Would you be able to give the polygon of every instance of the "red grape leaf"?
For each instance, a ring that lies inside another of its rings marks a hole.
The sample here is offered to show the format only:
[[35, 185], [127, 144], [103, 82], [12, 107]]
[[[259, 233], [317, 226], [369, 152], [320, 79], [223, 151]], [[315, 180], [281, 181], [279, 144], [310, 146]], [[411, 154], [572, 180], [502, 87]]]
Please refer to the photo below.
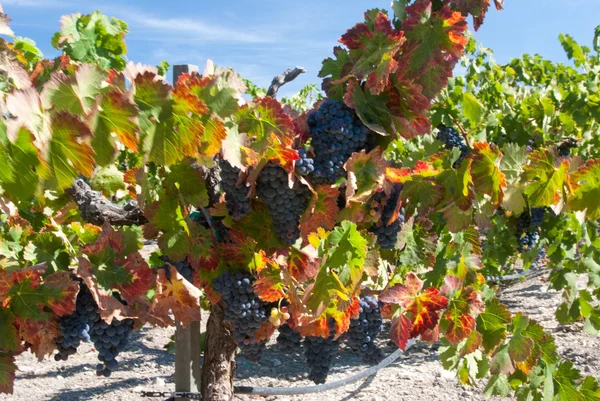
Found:
[[92, 147], [85, 142], [91, 135], [90, 129], [75, 116], [65, 112], [61, 112], [54, 116], [52, 123], [52, 138], [50, 142], [48, 161], [58, 184], [59, 188], [63, 189], [73, 185], [73, 180], [81, 174], [87, 177], [91, 177], [95, 165], [94, 154]]
[[584, 166], [579, 167], [570, 177], [570, 181], [574, 189], [572, 194], [569, 198], [569, 206], [572, 210], [585, 211], [589, 219], [600, 219], [600, 189], [600, 159], [593, 159], [587, 161]]
[[318, 272], [318, 265], [315, 259], [306, 253], [296, 249], [297, 248], [292, 248], [288, 256], [287, 263], [287, 269], [290, 275], [296, 279], [299, 283], [303, 283], [308, 279], [314, 278]]
[[0, 353], [0, 393], [11, 394], [13, 393], [13, 387], [15, 379], [15, 372], [17, 368], [15, 363], [15, 359], [13, 355], [8, 353]]
[[478, 142], [472, 145], [475, 154], [472, 165], [471, 170], [474, 185], [477, 193], [484, 193], [490, 195], [492, 203], [497, 206], [503, 202], [504, 194], [504, 189], [507, 185], [504, 173], [499, 169], [502, 154], [495, 145], [493, 148], [486, 142]]
[[524, 166], [524, 171], [522, 175], [522, 183], [525, 187], [524, 193], [529, 197], [529, 207], [541, 207], [555, 205], [564, 200], [563, 195], [569, 192], [569, 178], [568, 174], [569, 166], [569, 161], [565, 159], [562, 161], [556, 157], [556, 150], [535, 150], [530, 155], [530, 163]]
[[31, 352], [35, 354], [39, 361], [40, 361], [46, 356], [50, 354], [55, 350], [56, 346], [55, 342], [56, 338], [60, 336], [60, 332], [57, 319], [53, 316], [48, 316], [45, 318], [37, 320], [31, 319], [25, 319], [18, 315], [17, 320], [17, 324], [19, 336], [21, 340], [29, 345]]
[[339, 194], [339, 189], [326, 185], [318, 185], [313, 188], [316, 193], [313, 197], [311, 204], [307, 208], [301, 219], [300, 228], [301, 234], [303, 238], [307, 238], [310, 233], [315, 232], [320, 227], [329, 230], [333, 228], [336, 222], [336, 216], [339, 211], [337, 201]]
[[383, 302], [387, 303], [398, 304], [403, 307], [403, 315], [410, 319], [412, 326], [409, 338], [414, 338], [428, 330], [434, 329], [439, 321], [439, 311], [447, 307], [448, 303], [448, 299], [438, 293], [436, 288], [431, 287], [422, 292], [423, 282], [411, 271], [406, 277], [405, 284], [398, 284], [393, 287], [387, 289], [380, 295], [379, 299]]
[[360, 23], [346, 32], [339, 41], [350, 49], [350, 57], [352, 61], [352, 69], [350, 73], [360, 79], [366, 78], [366, 85], [372, 93], [376, 95], [382, 92], [389, 82], [390, 74], [394, 74], [398, 67], [398, 63], [395, 58], [398, 54], [405, 39], [402, 36], [402, 31], [398, 31], [393, 28], [391, 22], [386, 14], [379, 11], [373, 19], [373, 13], [365, 13], [365, 23]]
[[402, 314], [394, 319], [391, 324], [390, 335], [391, 339], [397, 344], [399, 348], [405, 351], [408, 341], [411, 337], [411, 333], [413, 329], [413, 322], [406, 315]]
[[127, 256], [122, 266], [127, 271], [131, 274], [131, 281], [114, 287], [121, 292], [121, 296], [128, 301], [145, 294], [153, 287], [154, 279], [152, 271], [144, 259], [138, 251]]
[[93, 130], [94, 134], [92, 145], [96, 154], [96, 159], [97, 163], [103, 166], [111, 163], [117, 150], [117, 146], [112, 134], [116, 134], [120, 142], [128, 148], [135, 152], [138, 152], [138, 145], [140, 129], [137, 121], [138, 109], [129, 96], [124, 94], [118, 90], [112, 90], [104, 95], [99, 103], [95, 108], [97, 110], [94, 116]]
[[371, 197], [373, 193], [379, 186], [383, 185], [387, 163], [384, 159], [381, 150], [377, 147], [368, 153], [364, 150], [353, 153], [344, 166], [348, 173], [346, 189], [346, 199], [347, 203], [354, 202], [359, 202], [364, 203]]
[[200, 300], [202, 295], [201, 291], [182, 277], [173, 266], [169, 266], [170, 276], [170, 282], [166, 276], [165, 269], [159, 269], [157, 274], [156, 287], [156, 293], [152, 309], [154, 314], [166, 321], [170, 321], [174, 324], [169, 314], [171, 311], [176, 320], [181, 323], [183, 327], [187, 327], [191, 322], [200, 321], [201, 315]]
[[278, 302], [284, 295], [284, 283], [282, 279], [281, 270], [279, 266], [271, 258], [262, 258], [266, 262], [265, 266], [259, 269], [257, 273], [258, 277], [254, 285], [254, 290], [260, 299], [266, 302]]
[[403, 54], [410, 55], [407, 64], [407, 78], [416, 78], [426, 73], [431, 60], [448, 62], [439, 58], [440, 52], [452, 58], [460, 58], [468, 41], [465, 35], [467, 24], [461, 13], [452, 11], [449, 5], [445, 5], [439, 12], [432, 12], [432, 1], [427, 0], [418, 2], [406, 7], [407, 17], [402, 26], [406, 39], [403, 49]]
[[253, 342], [256, 343], [261, 342], [261, 341], [270, 339], [274, 332], [275, 332], [276, 328], [270, 321], [266, 321], [268, 322], [265, 322], [258, 328], [254, 334]]
[[[474, 29], [476, 32], [483, 23], [487, 12], [489, 8], [490, 4], [490, 0], [452, 0], [451, 2], [455, 4], [458, 10], [462, 12], [465, 16], [469, 14], [473, 15]], [[502, 8], [502, 1], [495, 0], [496, 8], [501, 11]]]
[[47, 305], [56, 315], [61, 316], [73, 313], [75, 309], [75, 303], [76, 297], [79, 291], [79, 285], [77, 281], [72, 280], [70, 272], [55, 272], [46, 277], [43, 285], [59, 292], [56, 296], [48, 299]]
[[387, 107], [389, 111], [397, 133], [405, 139], [411, 139], [420, 135], [430, 132], [431, 128], [427, 114], [427, 112], [431, 105], [431, 101], [422, 93], [422, 87], [409, 80], [402, 80], [394, 75], [391, 79], [391, 84], [386, 87], [385, 92], [388, 98]]

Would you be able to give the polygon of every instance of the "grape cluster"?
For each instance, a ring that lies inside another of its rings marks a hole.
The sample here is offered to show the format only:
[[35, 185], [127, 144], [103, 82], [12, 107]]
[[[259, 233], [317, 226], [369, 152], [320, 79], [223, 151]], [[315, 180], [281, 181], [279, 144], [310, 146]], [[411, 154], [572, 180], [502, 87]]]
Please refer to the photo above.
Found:
[[383, 320], [378, 302], [375, 298], [368, 296], [363, 296], [360, 301], [360, 313], [358, 318], [351, 320], [347, 336], [347, 341], [349, 346], [361, 354], [363, 361], [370, 363], [377, 363], [381, 360], [383, 355], [381, 351], [374, 342], [376, 338], [381, 332], [383, 328]]
[[225, 308], [225, 320], [231, 324], [235, 337], [236, 342], [240, 348], [248, 353], [248, 359], [254, 361], [259, 359], [261, 353], [264, 348], [260, 343], [255, 340], [254, 336], [257, 329], [268, 320], [268, 316], [267, 312], [270, 305], [259, 299], [255, 293], [253, 287], [253, 278], [249, 273], [241, 272], [231, 273], [227, 271], [212, 281], [215, 291], [221, 294]]
[[373, 201], [373, 208], [375, 212], [381, 212], [381, 217], [380, 221], [372, 226], [370, 231], [377, 235], [377, 243], [382, 249], [389, 250], [394, 249], [397, 243], [398, 235], [405, 220], [404, 212], [405, 213], [404, 207], [401, 209], [397, 218], [389, 224], [388, 223], [393, 216], [402, 188], [402, 184], [395, 184], [393, 188], [392, 192], [381, 211], [381, 206], [385, 199], [385, 192], [380, 192], [375, 195]]
[[519, 246], [519, 251], [522, 252], [529, 250], [536, 244], [539, 239], [539, 230], [544, 218], [547, 209], [545, 206], [540, 208], [531, 208], [531, 215], [527, 212], [522, 213], [517, 219], [516, 235]]
[[294, 331], [287, 323], [279, 326], [279, 334], [276, 340], [278, 345], [284, 352], [296, 350], [301, 348], [302, 342], [302, 338], [300, 334], [296, 331]]
[[325, 383], [330, 367], [332, 361], [339, 348], [339, 341], [334, 339], [335, 335], [334, 329], [335, 325], [330, 323], [331, 329], [329, 338], [327, 338], [312, 336], [305, 337], [305, 353], [307, 364], [309, 368], [309, 379], [317, 384], [321, 384]]
[[[168, 258], [165, 257], [165, 262], [167, 262], [174, 266], [179, 274], [185, 278], [188, 282], [193, 283], [194, 270], [191, 265], [188, 261], [187, 258], [177, 262], [174, 262]], [[169, 266], [165, 265], [164, 267], [166, 268]]]
[[457, 161], [453, 164], [453, 168], [458, 168], [463, 160], [470, 152], [470, 150], [463, 136], [458, 133], [455, 129], [451, 127], [447, 127], [442, 124], [437, 127], [439, 131], [437, 135], [437, 139], [445, 145], [445, 149], [450, 150], [456, 147], [461, 151], [460, 155]]
[[247, 344], [243, 343], [238, 345], [241, 351], [243, 356], [250, 362], [256, 363], [261, 360], [262, 354], [266, 347], [267, 340], [260, 341], [252, 341]]
[[297, 151], [300, 158], [296, 162], [295, 169], [297, 173], [304, 176], [309, 174], [314, 171], [314, 163], [313, 159], [308, 156], [306, 150], [301, 149]]
[[566, 157], [570, 156], [570, 150], [578, 147], [578, 145], [577, 141], [573, 138], [568, 138], [568, 139], [561, 143], [558, 147], [558, 153], [559, 157]]
[[62, 360], [66, 361], [69, 355], [75, 354], [82, 340], [86, 342], [90, 341], [90, 331], [94, 324], [100, 319], [97, 305], [91, 293], [86, 285], [79, 278], [80, 284], [80, 289], [76, 299], [76, 309], [74, 313], [60, 318], [59, 325], [61, 335], [56, 341], [58, 353], [54, 357], [56, 361]]
[[308, 204], [311, 194], [310, 190], [304, 185], [296, 181], [290, 189], [287, 172], [280, 166], [273, 163], [269, 163], [264, 167], [259, 176], [257, 182], [257, 194], [265, 203], [273, 224], [273, 228], [278, 238], [285, 244], [293, 244], [300, 236], [299, 224], [301, 215], [303, 214]]
[[116, 320], [116, 318], [109, 324], [101, 320], [95, 324], [91, 336], [93, 342], [95, 347], [99, 353], [98, 358], [102, 363], [98, 364], [96, 368], [96, 375], [101, 376], [110, 377], [112, 372], [118, 367], [118, 362], [116, 359], [120, 352], [124, 350], [128, 343], [130, 334], [133, 330], [133, 319]]
[[312, 145], [315, 155], [314, 164], [313, 181], [318, 184], [332, 184], [339, 178], [345, 175], [344, 165], [352, 153], [365, 149], [371, 132], [360, 120], [353, 111], [342, 103], [328, 98], [317, 110], [310, 113], [307, 120], [312, 140]]
[[226, 207], [232, 218], [236, 220], [247, 215], [251, 208], [248, 196], [249, 189], [246, 187], [245, 182], [238, 183], [240, 176], [240, 169], [231, 165], [228, 161], [222, 160], [219, 164], [220, 167], [221, 187], [225, 193]]

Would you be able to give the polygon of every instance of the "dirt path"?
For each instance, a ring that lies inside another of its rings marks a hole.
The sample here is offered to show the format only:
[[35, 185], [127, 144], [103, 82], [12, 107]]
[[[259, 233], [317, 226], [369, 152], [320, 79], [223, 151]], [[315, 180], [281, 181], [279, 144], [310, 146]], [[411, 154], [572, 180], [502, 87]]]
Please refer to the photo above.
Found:
[[[51, 358], [39, 364], [30, 353], [19, 356], [17, 362], [19, 367], [14, 396], [0, 396], [0, 400], [29, 401], [54, 400], [58, 401], [93, 400], [111, 401], [124, 400], [163, 400], [140, 398], [140, 390], [173, 391], [174, 356], [162, 350], [175, 329], [145, 328], [134, 334], [130, 345], [120, 358], [120, 368], [109, 378], [95, 376], [96, 354], [90, 344], [82, 344], [78, 353], [65, 362], [56, 362]], [[235, 396], [237, 400], [298, 401], [384, 401], [423, 401], [484, 400], [482, 393], [484, 383], [474, 388], [466, 388], [459, 385], [453, 374], [443, 370], [437, 356], [437, 345], [418, 343], [394, 363], [375, 376], [344, 388], [316, 394], [288, 397]], [[547, 290], [545, 276], [526, 279], [505, 289], [501, 297], [513, 313], [521, 311], [536, 319], [555, 336], [560, 354], [569, 358], [587, 374], [600, 376], [600, 337], [590, 337], [582, 331], [581, 325], [558, 327], [553, 314], [560, 301], [560, 294]], [[236, 384], [268, 387], [312, 385], [308, 380], [302, 354], [283, 354], [274, 346], [274, 337], [260, 364], [251, 364], [239, 357]], [[356, 355], [343, 346], [334, 363], [328, 381], [339, 379], [367, 368]], [[392, 353], [394, 349], [385, 339], [381, 343], [386, 354]], [[585, 281], [582, 277], [579, 284], [584, 285]]]

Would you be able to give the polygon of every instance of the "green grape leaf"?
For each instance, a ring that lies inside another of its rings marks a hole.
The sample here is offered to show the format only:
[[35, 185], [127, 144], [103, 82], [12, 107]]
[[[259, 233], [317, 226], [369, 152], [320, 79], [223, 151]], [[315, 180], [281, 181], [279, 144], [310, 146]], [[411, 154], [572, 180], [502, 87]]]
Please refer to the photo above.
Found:
[[61, 112], [54, 117], [52, 124], [52, 138], [50, 142], [50, 149], [48, 161], [56, 178], [57, 183], [59, 188], [64, 189], [70, 187], [73, 183], [74, 179], [80, 175], [88, 177], [92, 176], [94, 165], [94, 153], [92, 148], [84, 141], [92, 135], [89, 127], [73, 115], [65, 112]]
[[463, 114], [471, 123], [474, 126], [479, 123], [481, 119], [484, 112], [483, 106], [473, 94], [469, 92], [464, 92], [462, 98], [462, 110]]
[[485, 311], [480, 314], [477, 319], [477, 329], [483, 336], [483, 345], [487, 352], [493, 351], [506, 337], [507, 333], [507, 328], [511, 321], [512, 317], [507, 307], [496, 298], [492, 298], [491, 301], [487, 302]]
[[352, 66], [349, 53], [347, 50], [337, 45], [333, 50], [334, 58], [329, 57], [322, 62], [322, 68], [317, 76], [324, 78], [323, 83], [323, 90], [327, 93], [328, 97], [341, 101], [345, 91], [345, 84], [340, 78], [347, 76]]
[[540, 150], [530, 153], [530, 159], [531, 163], [524, 167], [524, 172], [522, 176], [522, 182], [526, 187], [524, 193], [528, 196], [530, 207], [539, 207], [555, 205], [562, 201], [564, 192], [568, 183], [568, 170], [569, 166], [567, 161], [557, 161], [554, 154], [550, 151], [546, 150]]
[[2, 393], [13, 394], [13, 387], [15, 379], [15, 372], [17, 369], [14, 356], [8, 353], [0, 352], [0, 394]]

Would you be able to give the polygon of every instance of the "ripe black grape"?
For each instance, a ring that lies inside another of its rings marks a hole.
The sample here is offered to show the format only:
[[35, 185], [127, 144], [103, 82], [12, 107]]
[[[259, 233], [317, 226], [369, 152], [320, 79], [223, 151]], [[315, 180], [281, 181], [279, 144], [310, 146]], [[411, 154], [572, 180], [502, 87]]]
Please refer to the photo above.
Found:
[[539, 241], [539, 231], [545, 214], [548, 209], [545, 206], [540, 208], [531, 208], [531, 214], [527, 211], [523, 212], [517, 219], [516, 235], [519, 246], [519, 251], [522, 252], [529, 250]]
[[287, 323], [279, 326], [279, 334], [277, 338], [277, 342], [282, 351], [292, 351], [300, 349], [302, 345], [302, 338], [300, 334], [296, 331], [294, 331]]
[[248, 196], [249, 191], [244, 182], [239, 183], [240, 173], [240, 169], [231, 165], [229, 162], [223, 160], [219, 163], [221, 170], [220, 174], [221, 180], [221, 187], [225, 194], [226, 206], [228, 211], [232, 218], [236, 220], [248, 214], [251, 208]]
[[330, 336], [326, 338], [314, 336], [307, 336], [304, 343], [306, 360], [309, 370], [309, 379], [317, 384], [321, 384], [325, 383], [330, 367], [332, 361], [339, 348], [339, 341], [333, 337], [335, 337], [334, 325], [332, 323], [331, 327]]
[[97, 375], [101, 376], [110, 377], [113, 371], [117, 369], [118, 365], [117, 356], [125, 349], [128, 344], [130, 334], [133, 330], [134, 319], [117, 320], [116, 318], [109, 324], [102, 320], [98, 321], [94, 326], [91, 336], [95, 347], [99, 354], [98, 358], [102, 363], [97, 365], [96, 371]]
[[558, 146], [558, 153], [559, 157], [566, 157], [570, 156], [570, 153], [571, 149], [579, 147], [577, 141], [573, 138], [568, 138]]
[[347, 336], [348, 345], [353, 349], [361, 354], [363, 361], [370, 363], [377, 363], [381, 360], [383, 355], [381, 351], [374, 342], [377, 337], [381, 332], [383, 328], [383, 320], [378, 302], [375, 298], [368, 296], [362, 296], [360, 302], [360, 313], [358, 318], [351, 320]]
[[285, 244], [293, 244], [300, 236], [299, 224], [301, 216], [304, 212], [308, 204], [311, 194], [310, 189], [296, 180], [290, 189], [288, 175], [282, 167], [273, 163], [269, 163], [264, 167], [259, 176], [257, 182], [257, 195], [265, 202], [268, 211], [273, 223], [273, 228], [278, 238]]
[[165, 257], [164, 260], [174, 266], [179, 274], [183, 276], [188, 282], [193, 283], [194, 270], [191, 265], [188, 261], [187, 258], [177, 262], [174, 262], [168, 258]]
[[296, 162], [295, 169], [297, 173], [304, 176], [309, 174], [314, 171], [314, 163], [313, 159], [308, 156], [306, 150], [301, 149], [297, 151], [300, 158]]
[[268, 320], [268, 316], [269, 304], [259, 299], [254, 292], [253, 285], [254, 279], [249, 273], [241, 272], [231, 273], [226, 270], [223, 274], [212, 281], [215, 291], [221, 295], [224, 304], [225, 320], [231, 324], [236, 342], [240, 348], [248, 354], [248, 359], [252, 361], [257, 361], [264, 347], [260, 343], [255, 340], [255, 334], [257, 329]]
[[255, 363], [259, 362], [262, 356], [262, 354], [266, 347], [267, 340], [257, 341], [259, 342], [253, 341], [247, 344], [245, 343], [239, 344], [239, 347], [242, 352], [242, 356], [250, 362]]
[[58, 353], [54, 357], [56, 361], [62, 360], [66, 361], [69, 355], [76, 353], [77, 349], [82, 341], [90, 341], [90, 331], [94, 324], [99, 320], [98, 307], [91, 293], [82, 280], [78, 279], [80, 282], [80, 289], [76, 299], [76, 309], [74, 313], [60, 318], [59, 325], [61, 335], [56, 341]]
[[[405, 220], [404, 212], [405, 213], [404, 207], [401, 209], [398, 217], [388, 225], [388, 223], [393, 216], [402, 188], [402, 184], [395, 184], [392, 192], [386, 202], [385, 202], [385, 194], [384, 192], [380, 192], [375, 195], [373, 201], [373, 207], [376, 212], [381, 212], [381, 219], [371, 227], [370, 231], [377, 235], [377, 243], [382, 249], [389, 250], [394, 249], [397, 243], [398, 235]], [[385, 204], [381, 211], [380, 209], [384, 201]]]
[[441, 142], [444, 143], [445, 149], [450, 150], [456, 147], [461, 151], [460, 155], [458, 159], [453, 163], [453, 168], [458, 168], [463, 160], [470, 152], [470, 150], [463, 136], [458, 133], [454, 128], [441, 125], [437, 127], [439, 131], [437, 135], [437, 139]]
[[345, 175], [344, 165], [352, 153], [365, 149], [371, 132], [356, 115], [353, 110], [342, 103], [328, 98], [317, 110], [310, 113], [307, 120], [312, 138], [312, 145], [315, 156], [313, 178], [314, 182], [318, 184], [332, 184], [339, 178]]

